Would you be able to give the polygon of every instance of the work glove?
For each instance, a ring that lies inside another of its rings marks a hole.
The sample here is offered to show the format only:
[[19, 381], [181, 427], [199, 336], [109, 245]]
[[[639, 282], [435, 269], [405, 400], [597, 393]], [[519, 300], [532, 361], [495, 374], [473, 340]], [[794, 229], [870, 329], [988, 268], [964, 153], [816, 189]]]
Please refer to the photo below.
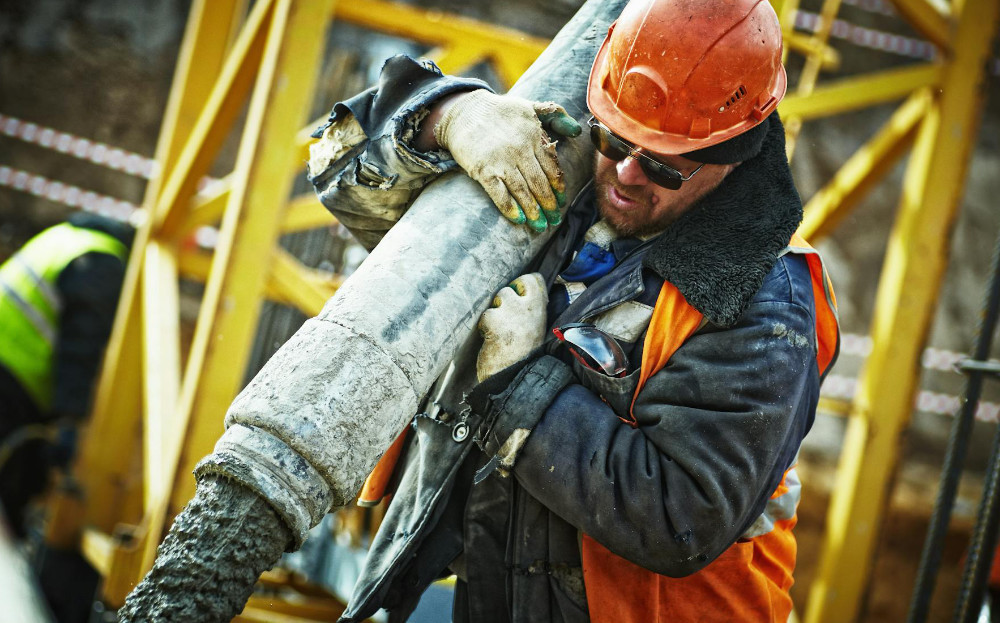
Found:
[[549, 138], [546, 129], [560, 136], [578, 136], [583, 129], [561, 106], [553, 102], [538, 103], [508, 95], [497, 95], [485, 90], [476, 90], [459, 97], [445, 113], [433, 130], [438, 144], [446, 149], [469, 176], [482, 186], [505, 218], [516, 224], [526, 223], [537, 232], [544, 231], [548, 225], [558, 225], [561, 221], [560, 209], [565, 205], [565, 184], [556, 153], [556, 143]]
[[541, 275], [536, 272], [519, 277], [498, 292], [494, 297], [491, 308], [484, 312], [477, 326], [484, 340], [477, 359], [477, 377], [480, 382], [523, 359], [532, 351], [543, 343], [545, 334], [547, 305], [548, 301], [546, 285]]

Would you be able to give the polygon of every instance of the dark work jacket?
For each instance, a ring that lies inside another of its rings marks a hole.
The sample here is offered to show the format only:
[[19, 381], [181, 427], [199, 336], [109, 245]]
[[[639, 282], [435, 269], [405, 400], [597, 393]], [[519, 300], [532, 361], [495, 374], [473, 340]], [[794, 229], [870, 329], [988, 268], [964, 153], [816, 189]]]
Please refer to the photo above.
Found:
[[[88, 414], [96, 378], [111, 330], [126, 267], [119, 258], [105, 253], [92, 252], [76, 257], [60, 273], [55, 284], [62, 303], [54, 355], [55, 379], [51, 409], [44, 413], [12, 373], [0, 364], [0, 443], [11, 442], [13, 432], [31, 424], [79, 422]], [[61, 447], [53, 453], [47, 443], [36, 439], [10, 446], [12, 453], [0, 470], [0, 502], [15, 534], [24, 534], [24, 510], [29, 501], [45, 489], [50, 463], [61, 464], [68, 460], [72, 447]], [[113, 236], [130, 248], [134, 232], [129, 226], [94, 214], [79, 212], [70, 217], [69, 222], [75, 226], [99, 231]], [[71, 438], [60, 439], [60, 444], [72, 444]]]
[[[470, 441], [481, 417], [462, 401], [474, 383], [478, 338], [470, 338], [447, 385], [434, 387], [414, 425], [398, 486], [343, 620], [360, 620], [381, 607], [390, 610], [390, 621], [404, 621], [426, 587], [450, 568], [458, 573], [455, 621], [589, 621], [580, 562], [579, 533], [587, 533], [615, 553], [657, 573], [678, 577], [697, 572], [727, 549], [753, 524], [793, 460], [814, 416], [821, 381], [816, 362], [815, 313], [809, 271], [804, 258], [782, 253], [802, 214], [784, 157], [783, 130], [774, 116], [761, 155], [737, 167], [722, 184], [656, 238], [640, 245], [549, 323], [600, 321], [620, 309], [651, 307], [665, 278], [708, 320], [643, 387], [635, 402], [635, 429], [618, 419], [636, 385], [644, 334], [631, 333], [621, 340], [632, 365], [625, 379], [607, 379], [574, 364], [575, 382], [562, 389], [539, 387], [527, 417], [532, 427], [509, 478], [490, 473], [476, 485], [472, 479], [490, 460]], [[360, 123], [367, 139], [326, 168], [309, 170], [321, 200], [336, 214], [363, 214], [367, 201], [404, 210], [413, 193], [392, 187], [419, 188], [405, 138], [428, 105], [445, 92], [474, 86], [402, 57], [387, 62], [379, 88], [335, 107], [331, 124]], [[527, 272], [539, 270], [550, 283], [580, 245], [583, 234], [596, 217], [592, 195], [584, 191], [569, 210], [565, 221]], [[358, 192], [357, 170], [380, 170], [384, 182]], [[382, 96], [398, 104], [378, 113]], [[439, 154], [436, 169], [451, 166]], [[425, 166], [427, 178], [438, 171]]]

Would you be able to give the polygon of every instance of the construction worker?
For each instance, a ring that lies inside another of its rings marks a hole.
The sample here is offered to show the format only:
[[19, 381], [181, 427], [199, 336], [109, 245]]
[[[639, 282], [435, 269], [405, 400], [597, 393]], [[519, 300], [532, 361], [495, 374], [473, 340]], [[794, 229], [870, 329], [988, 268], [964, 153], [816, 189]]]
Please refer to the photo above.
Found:
[[[790, 614], [798, 482], [794, 466], [800, 443], [813, 422], [821, 380], [835, 359], [839, 341], [834, 298], [818, 255], [795, 232], [803, 214], [785, 154], [783, 127], [774, 109], [786, 91], [780, 25], [767, 0], [632, 0], [609, 33], [590, 71], [587, 129], [595, 151], [593, 180], [562, 215], [563, 185], [552, 138], [582, 129], [558, 107], [494, 94], [479, 81], [444, 76], [432, 65], [397, 56], [385, 64], [379, 86], [335, 107], [310, 163], [310, 176], [323, 203], [370, 248], [399, 217], [420, 188], [436, 175], [459, 167], [481, 184], [505, 217], [538, 231], [560, 226], [528, 272], [499, 293], [479, 324], [484, 339], [473, 379], [448, 382], [461, 390], [440, 393], [418, 418], [432, 418], [439, 426], [419, 428], [396, 477], [400, 483], [342, 621], [357, 621], [385, 607], [392, 621], [404, 621], [430, 581], [450, 573], [457, 574], [454, 621], [786, 621]], [[457, 464], [440, 460], [470, 411], [483, 417], [475, 436], [479, 448]]]
[[23, 537], [25, 530], [25, 512], [30, 501], [45, 489], [52, 465], [65, 465], [71, 456], [74, 436], [73, 425], [82, 421], [89, 411], [93, 386], [106, 343], [109, 338], [133, 232], [129, 225], [94, 214], [79, 212], [66, 222], [42, 231], [0, 266], [0, 403], [0, 502], [14, 533]]

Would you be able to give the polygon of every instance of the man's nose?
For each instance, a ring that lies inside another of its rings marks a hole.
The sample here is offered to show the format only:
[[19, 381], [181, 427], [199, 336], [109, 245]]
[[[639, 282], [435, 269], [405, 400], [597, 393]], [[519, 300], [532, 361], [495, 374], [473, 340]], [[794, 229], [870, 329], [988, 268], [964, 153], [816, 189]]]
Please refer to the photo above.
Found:
[[619, 182], [624, 185], [635, 186], [644, 185], [650, 182], [642, 169], [637, 158], [632, 155], [617, 163], [616, 168]]

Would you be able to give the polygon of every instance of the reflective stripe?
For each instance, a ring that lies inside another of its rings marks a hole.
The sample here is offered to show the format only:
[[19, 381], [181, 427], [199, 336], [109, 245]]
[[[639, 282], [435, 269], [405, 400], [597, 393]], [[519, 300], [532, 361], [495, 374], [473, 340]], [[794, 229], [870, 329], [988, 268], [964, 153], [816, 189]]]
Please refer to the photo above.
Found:
[[[781, 255], [791, 252], [803, 256], [808, 264], [811, 277], [815, 312], [817, 347], [817, 363], [822, 381], [839, 352], [840, 344], [839, 313], [837, 309], [836, 296], [833, 291], [831, 282], [821, 257], [817, 251], [796, 233]], [[820, 305], [823, 300], [827, 305]]]
[[56, 317], [61, 311], [63, 302], [61, 297], [53, 285], [36, 272], [33, 267], [29, 264], [22, 254], [16, 253], [10, 260], [20, 267], [32, 281], [37, 289], [38, 293], [48, 305]]
[[772, 498], [768, 502], [764, 511], [741, 537], [747, 539], [757, 537], [771, 532], [774, 528], [777, 521], [786, 520], [794, 518], [801, 496], [801, 483], [793, 466], [786, 473], [783, 480], [786, 491], [780, 495]]
[[38, 332], [45, 341], [47, 345], [51, 347], [54, 342], [56, 334], [56, 327], [42, 316], [36, 308], [22, 298], [19, 294], [5, 282], [0, 279], [0, 288], [5, 296], [25, 317]]
[[839, 311], [837, 307], [833, 291], [831, 285], [832, 282], [827, 271], [825, 264], [822, 264], [823, 287], [827, 303], [839, 326]]

